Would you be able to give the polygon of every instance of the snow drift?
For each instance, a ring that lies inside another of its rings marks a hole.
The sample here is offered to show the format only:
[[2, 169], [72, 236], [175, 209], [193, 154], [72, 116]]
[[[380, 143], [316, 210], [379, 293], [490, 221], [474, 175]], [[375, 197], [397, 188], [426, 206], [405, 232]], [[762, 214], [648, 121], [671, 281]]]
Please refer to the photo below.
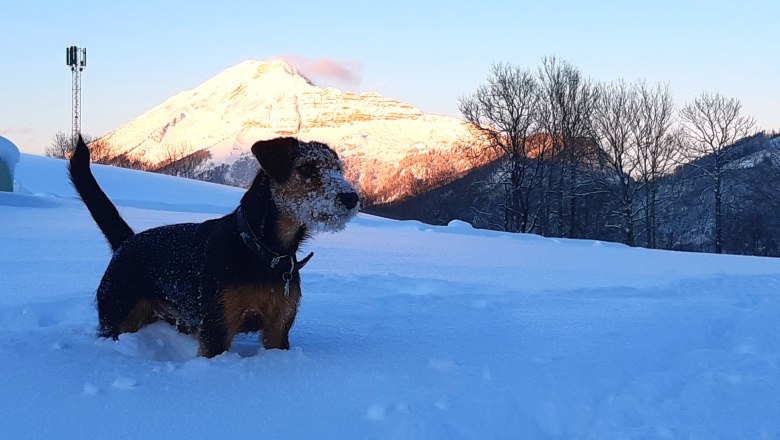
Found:
[[[304, 298], [288, 351], [263, 350], [254, 337], [239, 338], [232, 351], [211, 360], [196, 357], [197, 342], [160, 323], [114, 341], [96, 339], [93, 294], [110, 256], [104, 240], [67, 183], [64, 161], [23, 155], [16, 172], [21, 194], [0, 194], [0, 378], [0, 424], [6, 438], [380, 438], [775, 438], [780, 435], [780, 332], [776, 331], [780, 314], [780, 260], [653, 251], [600, 242], [546, 239], [537, 236], [477, 230], [459, 221], [440, 228], [361, 215], [344, 232], [317, 236], [303, 251], [317, 254], [302, 273]], [[205, 220], [232, 210], [242, 194], [238, 189], [100, 166], [94, 174], [136, 231], [165, 223]]]

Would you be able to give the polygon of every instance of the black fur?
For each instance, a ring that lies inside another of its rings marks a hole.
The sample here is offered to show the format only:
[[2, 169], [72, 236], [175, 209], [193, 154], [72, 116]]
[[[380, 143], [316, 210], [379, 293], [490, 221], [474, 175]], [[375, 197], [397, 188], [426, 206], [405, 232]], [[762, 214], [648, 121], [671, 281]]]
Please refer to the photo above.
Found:
[[[283, 272], [290, 270], [290, 266], [273, 268], [247, 247], [238, 232], [235, 211], [221, 218], [204, 222], [163, 226], [134, 234], [94, 179], [89, 167], [89, 153], [85, 144], [80, 141], [69, 168], [73, 184], [115, 252], [97, 290], [97, 302], [100, 336], [116, 339], [125, 329], [126, 321], [136, 305], [143, 301], [153, 305], [154, 316], [179, 325], [180, 329], [196, 330], [201, 344], [201, 354], [210, 357], [225, 351], [230, 345], [228, 330], [225, 325], [223, 304], [220, 296], [227, 286], [281, 282]], [[285, 246], [277, 238], [279, 215], [270, 191], [271, 178], [262, 168], [241, 201], [241, 206], [252, 229], [269, 249], [281, 255], [294, 255], [307, 233], [304, 225], [299, 228], [292, 243]], [[266, 148], [252, 148], [259, 160], [281, 177], [290, 173], [291, 161], [278, 161], [263, 156], [263, 151], [271, 151], [284, 159], [294, 144], [287, 139], [262, 142]], [[243, 331], [258, 331], [264, 323], [255, 320], [246, 322]], [[295, 271], [291, 284], [300, 292], [300, 275]], [[290, 348], [286, 333], [280, 346], [275, 348]], [[295, 317], [294, 310], [288, 324], [288, 331]]]
[[69, 172], [72, 183], [92, 216], [108, 241], [113, 251], [117, 250], [125, 240], [134, 234], [132, 230], [119, 214], [116, 208], [97, 183], [90, 169], [90, 151], [79, 134], [78, 142], [69, 163]]
[[293, 165], [295, 152], [298, 146], [298, 141], [293, 138], [279, 138], [272, 144], [264, 142], [259, 142], [253, 145], [252, 152], [257, 158], [261, 166], [272, 178], [278, 182], [283, 183], [288, 179]]

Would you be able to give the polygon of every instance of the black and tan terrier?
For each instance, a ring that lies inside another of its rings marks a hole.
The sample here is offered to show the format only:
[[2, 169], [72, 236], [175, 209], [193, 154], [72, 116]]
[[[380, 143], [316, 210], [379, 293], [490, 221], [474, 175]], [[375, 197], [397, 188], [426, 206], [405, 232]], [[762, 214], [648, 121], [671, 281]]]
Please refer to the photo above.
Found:
[[113, 250], [113, 256], [96, 292], [100, 336], [117, 339], [121, 333], [134, 332], [144, 325], [159, 320], [170, 322], [183, 332], [196, 334], [200, 344], [199, 355], [212, 357], [229, 350], [235, 333], [259, 331], [264, 348], [289, 349], [289, 333], [296, 316], [301, 297], [300, 271], [313, 254], [299, 261], [295, 255], [299, 247], [313, 232], [341, 230], [358, 211], [359, 198], [355, 190], [343, 177], [342, 166], [336, 153], [324, 144], [316, 142], [300, 142], [292, 137], [256, 142], [251, 149], [260, 164], [260, 170], [235, 211], [223, 217], [201, 223], [178, 224], [158, 227], [135, 234], [99, 186], [90, 170], [89, 150], [81, 139], [70, 161], [69, 172], [74, 186]]

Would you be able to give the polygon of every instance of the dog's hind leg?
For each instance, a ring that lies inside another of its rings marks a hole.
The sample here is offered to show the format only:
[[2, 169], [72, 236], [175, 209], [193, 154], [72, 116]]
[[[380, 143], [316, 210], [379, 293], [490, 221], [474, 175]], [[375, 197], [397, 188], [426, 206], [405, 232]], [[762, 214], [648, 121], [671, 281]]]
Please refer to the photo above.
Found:
[[153, 322], [158, 320], [159, 316], [155, 312], [156, 307], [153, 302], [145, 299], [140, 299], [135, 305], [124, 321], [120, 324], [119, 333], [133, 333], [138, 331], [142, 327]]
[[116, 340], [121, 333], [137, 331], [141, 326], [149, 322], [153, 317], [149, 302], [139, 298], [139, 290], [132, 285], [121, 283], [113, 283], [107, 273], [101, 282], [97, 292], [97, 305], [99, 321], [99, 336], [104, 337], [109, 337]]

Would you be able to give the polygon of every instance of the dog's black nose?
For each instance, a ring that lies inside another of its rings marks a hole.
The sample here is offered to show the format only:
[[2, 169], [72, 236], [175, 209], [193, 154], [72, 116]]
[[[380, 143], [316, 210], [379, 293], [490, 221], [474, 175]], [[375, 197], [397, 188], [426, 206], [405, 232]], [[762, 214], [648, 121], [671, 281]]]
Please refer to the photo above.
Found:
[[339, 202], [344, 205], [348, 209], [352, 209], [356, 206], [359, 201], [359, 197], [357, 193], [350, 192], [348, 193], [339, 193], [337, 197]]

